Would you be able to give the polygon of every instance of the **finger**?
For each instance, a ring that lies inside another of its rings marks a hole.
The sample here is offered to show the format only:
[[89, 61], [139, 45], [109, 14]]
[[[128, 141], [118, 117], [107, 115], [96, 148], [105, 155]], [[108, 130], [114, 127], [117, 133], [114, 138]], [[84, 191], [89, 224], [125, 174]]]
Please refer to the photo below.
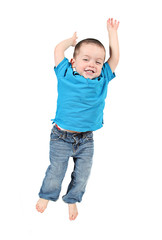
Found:
[[74, 32], [73, 37], [76, 38], [77, 38], [77, 32]]
[[111, 19], [109, 18], [107, 22], [107, 25], [110, 26], [111, 24]]
[[113, 18], [111, 18], [111, 25], [113, 26], [114, 25], [113, 22]]
[[114, 23], [116, 30], [118, 28], [119, 24], [119, 23], [116, 19]]

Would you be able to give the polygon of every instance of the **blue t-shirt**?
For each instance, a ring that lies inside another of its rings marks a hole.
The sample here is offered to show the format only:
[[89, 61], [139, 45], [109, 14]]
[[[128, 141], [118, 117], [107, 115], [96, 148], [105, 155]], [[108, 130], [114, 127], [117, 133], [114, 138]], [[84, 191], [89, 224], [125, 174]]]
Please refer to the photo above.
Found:
[[55, 118], [51, 120], [64, 129], [81, 132], [92, 131], [99, 129], [103, 126], [103, 112], [105, 104], [105, 100], [107, 95], [107, 89], [109, 81], [115, 77], [115, 73], [112, 73], [111, 69], [108, 63], [104, 63], [100, 76], [94, 79], [85, 78], [74, 71], [71, 64], [66, 57], [59, 64], [58, 66], [54, 68], [58, 81], [58, 91], [57, 108]]

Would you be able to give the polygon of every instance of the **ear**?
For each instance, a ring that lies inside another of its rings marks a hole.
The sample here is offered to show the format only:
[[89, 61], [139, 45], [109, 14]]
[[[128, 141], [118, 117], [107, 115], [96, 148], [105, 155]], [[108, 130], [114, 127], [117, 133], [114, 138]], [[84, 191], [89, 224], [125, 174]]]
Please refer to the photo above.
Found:
[[72, 68], [75, 68], [75, 59], [73, 57], [70, 61], [70, 62], [72, 66]]

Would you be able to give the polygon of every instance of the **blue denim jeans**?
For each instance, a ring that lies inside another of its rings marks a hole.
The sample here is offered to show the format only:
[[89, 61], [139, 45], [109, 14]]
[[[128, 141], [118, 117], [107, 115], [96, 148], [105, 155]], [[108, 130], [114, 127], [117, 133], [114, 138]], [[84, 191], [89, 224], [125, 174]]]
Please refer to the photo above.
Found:
[[62, 182], [64, 178], [67, 169], [69, 158], [73, 157], [74, 164], [74, 168], [71, 177], [71, 181], [68, 187], [66, 194], [62, 197], [64, 202], [69, 203], [81, 202], [83, 194], [84, 194], [88, 179], [91, 171], [94, 149], [93, 132], [71, 133], [66, 131], [58, 130], [56, 126], [54, 125], [51, 131], [50, 140], [50, 164], [47, 170], [39, 193], [39, 197], [50, 200], [55, 201], [59, 198]]

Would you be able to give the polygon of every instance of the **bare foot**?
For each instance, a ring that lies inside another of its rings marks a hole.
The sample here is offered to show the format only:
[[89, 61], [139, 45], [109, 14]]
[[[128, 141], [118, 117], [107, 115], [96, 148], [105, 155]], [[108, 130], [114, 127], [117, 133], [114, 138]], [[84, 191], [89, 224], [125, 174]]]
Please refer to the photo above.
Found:
[[40, 198], [37, 203], [36, 206], [37, 211], [43, 213], [44, 211], [47, 207], [49, 200], [44, 199]]
[[78, 215], [78, 212], [76, 204], [68, 204], [69, 208], [69, 219], [71, 220], [75, 220]]

